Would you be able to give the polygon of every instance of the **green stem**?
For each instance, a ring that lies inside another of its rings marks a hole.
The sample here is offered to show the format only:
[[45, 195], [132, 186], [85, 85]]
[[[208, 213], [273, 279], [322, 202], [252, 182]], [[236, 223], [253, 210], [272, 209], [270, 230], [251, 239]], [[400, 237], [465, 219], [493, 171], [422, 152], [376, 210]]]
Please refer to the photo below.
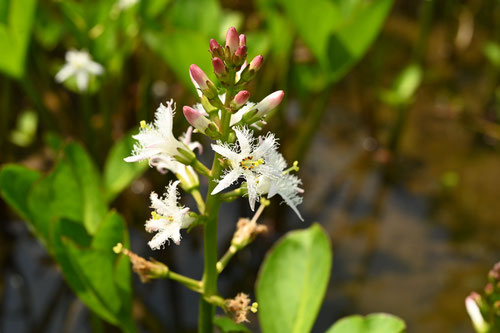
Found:
[[222, 272], [227, 265], [230, 260], [238, 250], [237, 246], [231, 245], [224, 255], [222, 257], [217, 263], [216, 267], [219, 274]]
[[191, 195], [192, 195], [197, 205], [200, 214], [204, 214], [205, 210], [205, 203], [198, 189], [195, 189], [191, 191]]
[[[204, 231], [204, 264], [203, 287], [203, 296], [200, 300], [199, 317], [199, 332], [208, 333], [213, 331], [213, 319], [215, 312], [215, 307], [204, 299], [217, 294], [217, 282], [218, 274], [216, 266], [218, 257], [217, 250], [217, 235], [218, 213], [221, 202], [219, 194], [211, 195], [211, 193], [218, 183], [217, 182], [222, 174], [222, 166], [219, 161], [220, 155], [215, 153], [211, 174], [205, 207], [205, 214], [207, 218]], [[231, 115], [229, 109], [229, 104], [234, 96], [234, 87], [229, 87], [226, 92], [225, 108], [221, 109], [221, 141], [226, 142], [228, 138], [230, 130], [230, 121]], [[229, 82], [234, 82], [235, 71], [231, 70], [230, 74], [233, 79]]]
[[169, 270], [166, 276], [165, 277], [179, 282], [188, 288], [194, 291], [198, 292], [202, 292], [202, 285], [201, 281], [196, 280], [177, 273], [173, 272]]
[[221, 201], [225, 202], [229, 202], [233, 201], [247, 193], [247, 188], [245, 187], [241, 187], [232, 191], [221, 194], [220, 197]]
[[206, 176], [209, 177], [211, 176], [211, 170], [209, 169], [197, 159], [195, 159], [192, 164], [192, 166], [195, 170], [201, 174]]

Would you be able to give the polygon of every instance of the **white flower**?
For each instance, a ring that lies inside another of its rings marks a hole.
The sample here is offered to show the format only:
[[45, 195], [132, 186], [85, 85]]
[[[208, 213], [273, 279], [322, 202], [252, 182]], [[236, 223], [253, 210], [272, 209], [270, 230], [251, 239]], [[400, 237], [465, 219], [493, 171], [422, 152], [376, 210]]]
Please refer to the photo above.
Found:
[[257, 190], [257, 181], [260, 176], [265, 176], [271, 178], [276, 178], [280, 176], [280, 172], [276, 168], [269, 164], [268, 158], [277, 147], [277, 143], [273, 134], [269, 134], [257, 143], [253, 136], [253, 132], [246, 128], [241, 128], [237, 127], [234, 129], [238, 142], [237, 144], [230, 145], [219, 143], [216, 145], [212, 145], [213, 150], [224, 157], [228, 159], [231, 169], [226, 172], [212, 192], [212, 195], [216, 194], [228, 187], [241, 177], [245, 178], [247, 185], [250, 208], [254, 211], [255, 203], [259, 198]]
[[[133, 155], [123, 159], [127, 162], [135, 162], [148, 159], [151, 166], [156, 166], [161, 173], [166, 169], [172, 170], [174, 162], [178, 163], [173, 156], [179, 155], [178, 148], [190, 150], [189, 146], [193, 147], [196, 143], [190, 143], [187, 145], [177, 140], [172, 133], [173, 120], [175, 105], [172, 99], [167, 104], [167, 107], [161, 103], [155, 114], [155, 119], [153, 124], [147, 124], [141, 121], [141, 128], [139, 134], [132, 136], [139, 142], [134, 145]], [[187, 137], [190, 141], [190, 132]]]
[[99, 64], [93, 61], [92, 60], [90, 54], [84, 50], [81, 51], [71, 50], [67, 52], [65, 57], [66, 63], [55, 76], [55, 80], [60, 83], [65, 81], [71, 77], [75, 77], [77, 86], [80, 91], [84, 91], [87, 90], [89, 81], [91, 75], [101, 75], [104, 71], [103, 67]]
[[280, 177], [276, 178], [272, 177], [268, 177], [264, 175], [258, 178], [258, 183], [257, 190], [260, 195], [267, 194], [268, 199], [276, 195], [276, 194], [280, 195], [286, 204], [290, 206], [300, 219], [303, 221], [303, 218], [297, 208], [298, 205], [302, 203], [302, 197], [299, 195], [304, 192], [300, 187], [302, 181], [297, 176], [290, 174], [290, 171], [299, 169], [295, 162], [292, 168], [286, 170], [287, 166], [287, 163], [282, 154], [277, 151], [273, 151], [268, 157], [268, 164], [274, 168], [280, 171]]
[[168, 185], [164, 198], [160, 198], [155, 192], [151, 192], [151, 208], [155, 209], [152, 213], [152, 218], [146, 222], [145, 227], [146, 231], [151, 233], [158, 232], [148, 244], [153, 250], [160, 249], [164, 243], [171, 240], [178, 245], [181, 239], [180, 230], [181, 229], [189, 227], [194, 220], [194, 218], [188, 215], [189, 209], [182, 206], [179, 206], [177, 202], [178, 198], [177, 186], [180, 181], [176, 181]]
[[133, 6], [139, 2], [139, 0], [118, 0], [117, 5], [117, 6], [119, 9], [120, 10], [125, 10]]

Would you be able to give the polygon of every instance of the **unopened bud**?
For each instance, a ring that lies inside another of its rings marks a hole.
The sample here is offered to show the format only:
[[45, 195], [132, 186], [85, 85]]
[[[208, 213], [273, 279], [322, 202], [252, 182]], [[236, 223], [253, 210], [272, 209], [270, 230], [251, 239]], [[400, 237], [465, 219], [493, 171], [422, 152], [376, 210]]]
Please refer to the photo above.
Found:
[[249, 66], [249, 70], [253, 71], [257, 71], [261, 68], [263, 61], [263, 57], [262, 55], [258, 55], [251, 61]]
[[194, 64], [192, 64], [189, 69], [191, 79], [192, 79], [194, 85], [198, 88], [202, 90], [204, 90], [208, 88], [207, 82], [209, 82], [210, 81], [208, 77], [203, 71], [201, 68]]
[[238, 108], [245, 104], [249, 99], [250, 95], [250, 94], [248, 91], [244, 90], [236, 94], [235, 98], [234, 96], [234, 101], [233, 106], [236, 108]]
[[246, 35], [244, 34], [240, 34], [239, 37], [239, 45], [242, 46], [246, 46]]
[[284, 91], [280, 90], [269, 95], [256, 105], [256, 109], [258, 110], [257, 117], [261, 117], [265, 115], [270, 111], [278, 106], [282, 101], [284, 97]]
[[204, 133], [208, 126], [209, 126], [210, 122], [205, 116], [197, 110], [194, 109], [188, 106], [184, 106], [183, 108], [183, 112], [186, 119], [189, 123], [192, 126], [202, 133]]
[[215, 57], [212, 59], [213, 69], [214, 67], [214, 72], [217, 76], [221, 76], [227, 73], [226, 67], [221, 59], [217, 57]]
[[482, 314], [478, 303], [482, 300], [479, 294], [473, 292], [467, 297], [465, 301], [466, 309], [469, 315], [474, 327], [476, 331], [481, 333], [489, 331], [490, 326], [485, 320]]
[[227, 32], [226, 37], [226, 47], [229, 47], [230, 52], [232, 55], [236, 51], [239, 46], [239, 37], [237, 32], [235, 28], [234, 27], [230, 27]]
[[488, 283], [485, 287], [484, 290], [486, 295], [492, 295], [494, 291], [494, 288], [492, 283]]
[[247, 52], [247, 47], [245, 46], [239, 46], [234, 55], [233, 59], [233, 63], [237, 66], [241, 66], [244, 62], [246, 60]]
[[221, 47], [218, 42], [214, 39], [211, 39], [210, 42], [210, 53], [211, 53], [213, 57], [222, 57], [223, 55], [223, 51]]

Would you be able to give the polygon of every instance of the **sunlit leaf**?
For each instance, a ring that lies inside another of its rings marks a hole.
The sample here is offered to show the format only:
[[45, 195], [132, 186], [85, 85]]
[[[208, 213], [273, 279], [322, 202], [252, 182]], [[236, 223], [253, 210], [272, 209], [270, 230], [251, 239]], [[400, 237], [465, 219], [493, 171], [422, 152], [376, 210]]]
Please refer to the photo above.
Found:
[[106, 199], [110, 201], [123, 190], [135, 179], [143, 173], [149, 167], [147, 162], [128, 163], [124, 161], [124, 158], [131, 155], [135, 141], [128, 133], [112, 147], [108, 155], [104, 168], [104, 184], [106, 191]]
[[146, 35], [146, 41], [151, 48], [158, 53], [174, 72], [177, 76], [186, 86], [191, 88], [194, 92], [194, 87], [191, 82], [189, 74], [189, 65], [196, 64], [202, 68], [209, 77], [214, 78], [210, 57], [208, 52], [209, 44], [207, 39], [204, 34], [194, 31], [182, 31], [178, 30], [172, 33], [150, 34]]
[[12, 207], [13, 207], [18, 214], [25, 219], [31, 220], [31, 214], [28, 205], [28, 200], [27, 202], [28, 195], [33, 185], [42, 175], [38, 172], [19, 165], [5, 165], [0, 172], [0, 192], [5, 201]]
[[13, 77], [19, 79], [23, 77], [25, 68], [25, 60], [31, 35], [32, 26], [33, 26], [37, 1], [35, 0], [15, 0], [7, 1], [3, 0], [2, 13], [3, 18], [0, 22], [0, 70]]
[[257, 297], [259, 305], [259, 318], [263, 332], [283, 333], [296, 333], [309, 332], [313, 326], [328, 285], [332, 261], [332, 255], [328, 236], [319, 225], [315, 224], [308, 229], [291, 232], [283, 237], [273, 248], [267, 256], [260, 270], [257, 285]]
[[393, 315], [383, 313], [369, 314], [365, 317], [358, 315], [349, 316], [338, 321], [328, 329], [326, 333], [402, 333], [406, 331], [406, 326], [404, 321]]
[[83, 202], [83, 223], [90, 234], [93, 234], [96, 230], [99, 224], [103, 219], [107, 211], [107, 207], [102, 190], [102, 185], [99, 173], [88, 155], [80, 145], [76, 144], [69, 144], [64, 150], [66, 158], [70, 161], [74, 176], [79, 185], [79, 189], [81, 193]]

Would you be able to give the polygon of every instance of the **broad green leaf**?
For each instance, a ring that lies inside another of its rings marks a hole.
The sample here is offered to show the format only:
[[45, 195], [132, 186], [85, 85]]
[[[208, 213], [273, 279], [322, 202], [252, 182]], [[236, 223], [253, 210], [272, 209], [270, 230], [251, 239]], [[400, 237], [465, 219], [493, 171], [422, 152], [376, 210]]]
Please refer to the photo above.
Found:
[[191, 87], [194, 92], [194, 88], [189, 75], [189, 66], [196, 63], [212, 80], [214, 78], [210, 56], [208, 51], [209, 47], [209, 41], [205, 35], [199, 32], [186, 30], [176, 30], [176, 32], [156, 34], [147, 34], [145, 37], [147, 43], [154, 51], [158, 53], [174, 72], [178, 78], [182, 80], [187, 87]]
[[13, 0], [7, 1], [3, 0], [4, 3], [0, 9], [3, 11], [3, 18], [0, 24], [0, 70], [13, 77], [19, 79], [23, 78], [25, 67], [25, 61], [31, 34], [31, 30], [34, 22], [37, 0]]
[[250, 331], [247, 327], [242, 324], [236, 324], [231, 318], [224, 316], [216, 316], [214, 319], [214, 325], [218, 327], [223, 333], [236, 332], [250, 332]]
[[[54, 225], [53, 232], [54, 245], [56, 257], [68, 282], [77, 295], [95, 312], [106, 320], [113, 324], [121, 327], [126, 331], [133, 331], [133, 325], [131, 318], [131, 306], [132, 298], [130, 264], [126, 257], [115, 255], [111, 248], [119, 242], [129, 247], [128, 234], [124, 222], [121, 216], [115, 212], [110, 212], [100, 224], [91, 243], [81, 244], [85, 237], [76, 233], [65, 226], [72, 226], [72, 222], [68, 220], [60, 220]], [[86, 233], [85, 229], [79, 228], [80, 232]]]
[[332, 255], [328, 236], [318, 224], [315, 224], [308, 229], [290, 232], [281, 239], [273, 248], [267, 256], [260, 270], [257, 285], [257, 297], [259, 305], [259, 317], [263, 333], [305, 333], [311, 330], [321, 305], [328, 284], [332, 261]]
[[170, 0], [151, 0], [147, 1], [142, 1], [139, 3], [140, 9], [141, 17], [148, 19], [153, 19], [157, 16], [164, 12], [166, 7], [170, 2]]
[[28, 200], [27, 202], [28, 195], [33, 185], [42, 175], [38, 172], [19, 165], [11, 165], [5, 165], [0, 171], [0, 192], [5, 201], [23, 218], [27, 220], [31, 220], [31, 214], [28, 205]]
[[64, 150], [65, 156], [71, 164], [72, 169], [80, 190], [83, 202], [83, 223], [89, 233], [94, 234], [99, 224], [103, 219], [107, 211], [106, 203], [101, 188], [102, 185], [99, 173], [88, 155], [80, 145], [74, 143], [67, 146]]
[[[221, 15], [221, 11], [219, 3], [217, 0], [183, 0], [179, 1], [175, 1], [173, 5], [169, 8], [167, 13], [169, 22], [177, 29], [184, 30], [194, 30], [204, 34], [206, 37], [217, 38], [219, 31], [219, 23]], [[208, 48], [208, 38], [206, 42], [204, 55], [206, 56]]]
[[[52, 230], [53, 247], [56, 260], [61, 267], [62, 272], [69, 285], [79, 298], [93, 311], [104, 319], [113, 324], [117, 325], [119, 321], [115, 314], [109, 309], [106, 303], [106, 299], [103, 299], [95, 290], [90, 287], [91, 285], [83, 271], [79, 261], [75, 261], [75, 253], [69, 249], [76, 248], [76, 245], [68, 245], [72, 239], [73, 243], [75, 240], [62, 233], [62, 225], [69, 222], [63, 219], [54, 224]], [[94, 266], [97, 262], [91, 263], [91, 267], [86, 268], [96, 270], [107, 269]]]
[[53, 223], [62, 218], [66, 218], [79, 223], [82, 219], [82, 198], [78, 184], [75, 178], [70, 165], [67, 160], [61, 159], [57, 164], [54, 170], [49, 174], [35, 183], [31, 191], [28, 196], [28, 205], [32, 218], [32, 223], [36, 233], [47, 246], [49, 251], [51, 242], [50, 231]]
[[406, 326], [404, 321], [393, 315], [382, 313], [378, 313], [374, 314], [371, 314], [364, 317], [359, 315], [350, 316], [339, 320], [328, 329], [326, 333], [402, 333], [406, 331]]
[[148, 163], [144, 162], [128, 163], [124, 161], [124, 158], [131, 155], [135, 141], [130, 134], [127, 134], [112, 147], [107, 157], [104, 167], [104, 183], [106, 194], [106, 200], [111, 201], [134, 180], [142, 174], [148, 167]]
[[[362, 0], [342, 1], [319, 0], [315, 1], [289, 0], [273, 0], [284, 10], [284, 14], [293, 25], [298, 34], [308, 47], [319, 63], [304, 66], [297, 72], [298, 78], [306, 89], [321, 90], [328, 84], [340, 79], [365, 53], [378, 34], [387, 15], [392, 5], [393, 0], [382, 0], [366, 1]], [[262, 0], [259, 7], [267, 13], [276, 12], [268, 2]]]

